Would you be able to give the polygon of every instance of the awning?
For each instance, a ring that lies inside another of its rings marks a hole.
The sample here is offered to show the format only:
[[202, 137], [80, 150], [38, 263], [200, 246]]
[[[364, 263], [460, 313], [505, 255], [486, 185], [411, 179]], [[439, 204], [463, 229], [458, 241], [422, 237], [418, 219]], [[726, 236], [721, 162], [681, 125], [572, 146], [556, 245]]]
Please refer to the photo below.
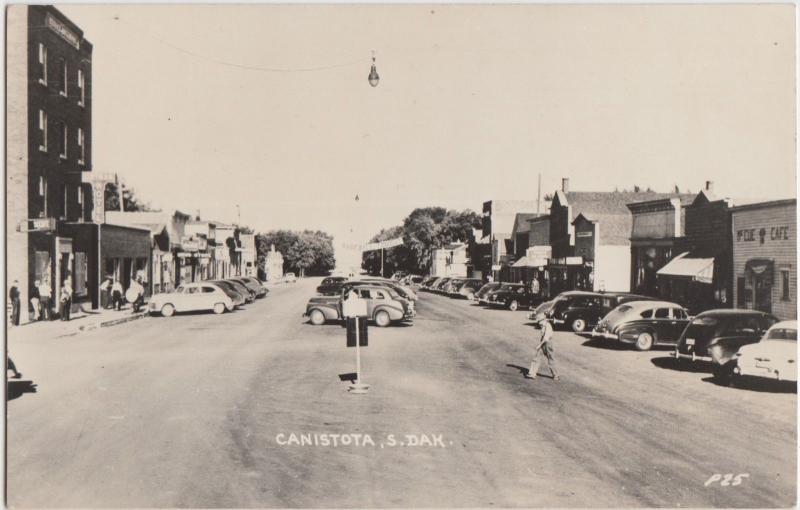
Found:
[[545, 258], [535, 258], [524, 256], [514, 263], [511, 267], [521, 267], [534, 268], [546, 266], [549, 261]]
[[713, 280], [714, 258], [688, 258], [689, 252], [684, 252], [674, 258], [662, 268], [657, 271], [657, 275], [664, 276], [669, 276], [688, 277], [695, 281], [711, 284]]

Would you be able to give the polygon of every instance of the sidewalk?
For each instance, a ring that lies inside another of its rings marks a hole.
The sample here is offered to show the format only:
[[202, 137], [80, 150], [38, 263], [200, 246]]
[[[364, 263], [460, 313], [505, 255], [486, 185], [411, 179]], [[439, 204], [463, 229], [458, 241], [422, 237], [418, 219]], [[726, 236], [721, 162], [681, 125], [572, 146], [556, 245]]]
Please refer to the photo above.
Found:
[[138, 313], [132, 313], [132, 308], [130, 304], [126, 304], [122, 309], [118, 311], [111, 309], [81, 310], [72, 314], [70, 321], [62, 321], [58, 320], [29, 322], [18, 326], [8, 328], [9, 337], [22, 337], [55, 338], [75, 335], [81, 332], [93, 330], [102, 327], [108, 327], [144, 318], [148, 315], [146, 303]]

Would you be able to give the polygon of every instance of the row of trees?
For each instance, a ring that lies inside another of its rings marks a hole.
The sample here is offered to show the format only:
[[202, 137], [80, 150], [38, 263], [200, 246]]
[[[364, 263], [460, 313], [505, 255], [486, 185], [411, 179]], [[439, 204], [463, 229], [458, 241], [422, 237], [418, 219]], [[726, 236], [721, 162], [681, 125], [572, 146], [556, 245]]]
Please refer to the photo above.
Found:
[[[404, 220], [403, 224], [382, 230], [373, 237], [370, 242], [382, 241], [402, 237], [405, 244], [384, 251], [384, 271], [386, 275], [398, 270], [423, 275], [429, 271], [433, 250], [453, 242], [466, 242], [472, 234], [472, 229], [481, 227], [481, 217], [472, 210], [459, 211], [438, 207], [415, 208]], [[365, 252], [362, 256], [362, 267], [372, 274], [379, 274], [381, 269], [381, 251]]]
[[325, 275], [335, 267], [335, 261], [333, 243], [333, 237], [326, 232], [306, 230], [301, 232], [286, 230], [273, 230], [265, 233], [256, 234], [256, 243], [259, 267], [264, 271], [266, 257], [272, 245], [283, 255], [284, 265], [284, 272], [292, 271], [300, 275]]

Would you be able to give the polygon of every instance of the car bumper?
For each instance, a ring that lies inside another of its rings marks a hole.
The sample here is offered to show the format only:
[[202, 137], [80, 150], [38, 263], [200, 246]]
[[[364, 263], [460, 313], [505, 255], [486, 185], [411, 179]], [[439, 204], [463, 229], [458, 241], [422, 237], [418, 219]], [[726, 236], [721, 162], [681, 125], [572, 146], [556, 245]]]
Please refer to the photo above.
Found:
[[592, 337], [609, 339], [614, 340], [622, 341], [622, 340], [619, 335], [607, 332], [602, 332], [592, 331], [591, 335]]
[[550, 320], [555, 324], [565, 324], [565, 321], [561, 319], [557, 319], [553, 318]]
[[713, 362], [713, 359], [709, 356], [700, 356], [693, 352], [691, 354], [687, 354], [681, 353], [677, 351], [674, 351], [670, 354], [677, 359], [688, 359], [694, 361], [704, 361]]

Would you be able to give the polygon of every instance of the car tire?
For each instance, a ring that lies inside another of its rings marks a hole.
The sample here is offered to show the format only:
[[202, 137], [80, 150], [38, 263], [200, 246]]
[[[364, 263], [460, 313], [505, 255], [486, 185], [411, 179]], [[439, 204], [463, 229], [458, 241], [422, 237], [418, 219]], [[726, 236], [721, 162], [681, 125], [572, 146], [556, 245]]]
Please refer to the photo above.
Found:
[[585, 320], [581, 318], [576, 318], [571, 321], [571, 327], [573, 331], [577, 333], [581, 333], [585, 331], [587, 326]]
[[635, 348], [640, 351], [647, 351], [651, 349], [654, 344], [654, 338], [651, 332], [642, 332], [637, 336], [635, 344]]
[[391, 321], [389, 313], [384, 310], [381, 310], [376, 313], [374, 318], [376, 326], [381, 327], [386, 327], [390, 325]]
[[313, 309], [309, 315], [311, 324], [319, 326], [325, 324], [326, 320], [324, 313], [317, 309]]
[[164, 317], [169, 317], [173, 316], [175, 312], [175, 307], [171, 304], [166, 304], [162, 306], [161, 311], [161, 315]]
[[509, 303], [508, 307], [510, 309], [508, 310], [515, 311], [519, 308], [519, 304], [517, 300], [513, 300]]
[[213, 308], [213, 312], [217, 315], [222, 314], [226, 311], [226, 307], [224, 303], [216, 303]]
[[474, 293], [471, 292], [466, 295], [466, 299], [470, 301], [473, 301], [474, 297]]

